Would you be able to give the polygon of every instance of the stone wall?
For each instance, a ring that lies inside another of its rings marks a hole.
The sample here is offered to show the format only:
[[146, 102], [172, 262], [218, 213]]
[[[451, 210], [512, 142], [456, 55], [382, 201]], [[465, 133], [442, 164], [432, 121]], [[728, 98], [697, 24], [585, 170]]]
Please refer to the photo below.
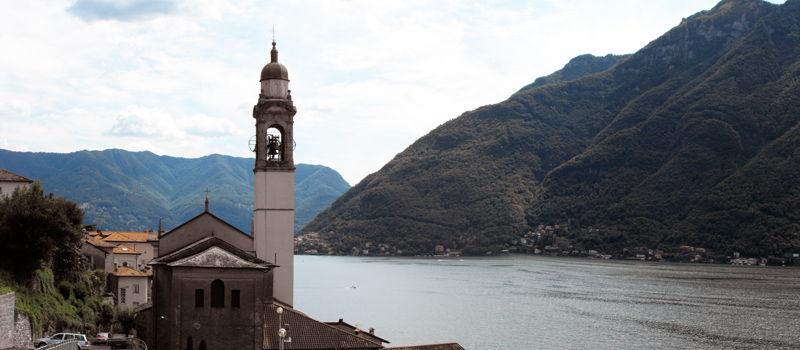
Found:
[[21, 313], [17, 315], [14, 330], [14, 347], [19, 348], [33, 348], [32, 337], [32, 333], [31, 324], [28, 316]]
[[4, 349], [13, 347], [14, 343], [13, 339], [14, 335], [14, 331], [15, 293], [11, 292], [0, 296], [0, 349]]

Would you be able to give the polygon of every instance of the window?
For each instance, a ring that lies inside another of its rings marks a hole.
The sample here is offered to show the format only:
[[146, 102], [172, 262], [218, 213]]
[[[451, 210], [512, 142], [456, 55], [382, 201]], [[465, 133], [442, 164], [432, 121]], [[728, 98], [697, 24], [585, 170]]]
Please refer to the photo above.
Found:
[[231, 306], [232, 308], [236, 308], [240, 307], [240, 290], [231, 290]]
[[133, 293], [138, 294], [139, 292], [139, 284], [134, 284], [133, 287]]
[[220, 308], [224, 307], [224, 298], [225, 292], [224, 283], [220, 280], [214, 280], [211, 285], [211, 308]]
[[124, 288], [120, 289], [120, 304], [126, 304], [126, 290], [127, 289]]
[[195, 306], [196, 308], [200, 308], [204, 307], [204, 290], [202, 289], [196, 289], [195, 292]]

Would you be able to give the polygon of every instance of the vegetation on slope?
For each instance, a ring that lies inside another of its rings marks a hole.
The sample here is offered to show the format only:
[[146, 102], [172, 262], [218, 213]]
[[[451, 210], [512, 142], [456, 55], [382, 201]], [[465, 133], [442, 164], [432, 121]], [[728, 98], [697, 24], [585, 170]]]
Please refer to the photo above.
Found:
[[738, 251], [745, 255], [786, 257], [800, 250], [800, 223], [796, 197], [800, 187], [800, 172], [796, 172], [797, 132], [800, 115], [800, 1], [790, 0], [780, 6], [757, 0], [725, 0], [712, 9], [690, 17], [633, 55], [625, 56], [606, 70], [569, 79], [554, 77], [553, 81], [525, 87], [506, 101], [474, 110], [446, 123], [422, 137], [377, 172], [356, 185], [305, 227], [301, 234], [314, 232], [345, 252], [366, 242], [395, 245], [407, 254], [431, 254], [436, 244], [474, 254], [499, 251], [541, 224], [564, 227], [561, 238], [580, 248], [618, 252], [627, 247], [650, 247], [674, 252], [682, 245], [701, 246], [724, 255]]
[[120, 311], [112, 305], [102, 302], [106, 281], [106, 273], [101, 270], [87, 272], [88, 265], [80, 250], [82, 233], [82, 213], [75, 203], [51, 194], [45, 196], [42, 182], [36, 181], [32, 186], [16, 189], [11, 196], [0, 197], [0, 292], [5, 293], [12, 291], [16, 293], [16, 311], [28, 316], [31, 322], [32, 337], [40, 337], [45, 330], [58, 331], [68, 330], [91, 334], [101, 329], [108, 331], [115, 322], [132, 319], [132, 313]]
[[[41, 179], [51, 192], [77, 202], [86, 214], [85, 220], [103, 230], [125, 230], [138, 231], [156, 228], [161, 215], [165, 229], [173, 228], [204, 211], [205, 190], [209, 189], [210, 211], [244, 232], [250, 233], [253, 205], [253, 159], [214, 155], [193, 159], [159, 156], [149, 152], [135, 152], [113, 149], [102, 151], [84, 151], [65, 154], [0, 151], [0, 167], [26, 177]], [[336, 171], [320, 165], [297, 164], [296, 173], [296, 215], [295, 226], [297, 231], [319, 212], [350, 187]]]

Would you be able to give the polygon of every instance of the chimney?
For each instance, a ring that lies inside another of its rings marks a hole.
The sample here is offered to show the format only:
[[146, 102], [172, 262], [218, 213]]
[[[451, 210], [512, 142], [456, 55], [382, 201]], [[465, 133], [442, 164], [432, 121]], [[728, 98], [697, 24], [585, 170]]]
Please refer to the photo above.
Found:
[[369, 328], [369, 333], [370, 335], [374, 335], [374, 328], [372, 327]]

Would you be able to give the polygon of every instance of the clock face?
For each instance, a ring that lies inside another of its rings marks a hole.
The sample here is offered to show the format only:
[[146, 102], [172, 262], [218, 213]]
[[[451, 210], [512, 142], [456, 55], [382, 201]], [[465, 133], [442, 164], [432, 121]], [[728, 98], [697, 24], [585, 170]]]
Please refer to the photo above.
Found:
[[255, 152], [256, 148], [256, 135], [253, 135], [248, 142], [249, 150], [250, 148], [251, 152]]
[[292, 142], [293, 146], [292, 144], [292, 149], [293, 151], [296, 150], [296, 142], [293, 138]]

